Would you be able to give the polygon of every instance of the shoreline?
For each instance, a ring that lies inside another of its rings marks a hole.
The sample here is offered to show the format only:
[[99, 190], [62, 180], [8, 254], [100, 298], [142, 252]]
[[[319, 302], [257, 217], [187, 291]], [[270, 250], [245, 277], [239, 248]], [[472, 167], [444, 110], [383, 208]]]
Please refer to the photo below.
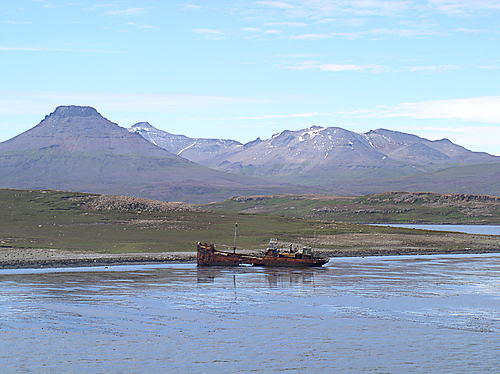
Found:
[[[21, 269], [80, 267], [131, 265], [164, 264], [171, 263], [196, 263], [196, 252], [173, 252], [151, 253], [109, 254], [87, 253], [75, 253], [41, 249], [33, 250], [24, 255], [17, 248], [0, 248], [0, 269]], [[441, 249], [429, 250], [407, 249], [396, 250], [392, 249], [376, 249], [370, 250], [353, 248], [348, 250], [333, 250], [318, 249], [314, 252], [318, 255], [331, 258], [354, 257], [403, 256], [413, 255], [470, 254], [500, 253], [500, 249], [471, 249], [445, 250]], [[240, 253], [258, 254], [262, 251], [240, 250]]]

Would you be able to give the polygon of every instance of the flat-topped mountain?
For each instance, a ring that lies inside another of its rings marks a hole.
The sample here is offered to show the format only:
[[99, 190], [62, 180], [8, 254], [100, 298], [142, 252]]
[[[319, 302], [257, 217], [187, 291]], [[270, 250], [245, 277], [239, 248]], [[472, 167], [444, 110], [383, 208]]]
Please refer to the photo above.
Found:
[[88, 154], [95, 153], [121, 155], [129, 155], [136, 154], [170, 158], [179, 162], [186, 162], [144, 140], [143, 138], [129, 132], [125, 129], [103, 117], [93, 107], [67, 106], [59, 106], [54, 112], [47, 116], [37, 125], [31, 129], [15, 137], [0, 144], [0, 152], [19, 151], [50, 151], [60, 153], [84, 153]]
[[0, 187], [11, 188], [55, 189], [120, 194], [169, 200], [210, 201], [234, 195], [236, 191], [241, 191], [245, 194], [253, 190], [268, 191], [272, 186], [256, 179], [246, 178], [210, 169], [187, 160], [153, 144], [137, 134], [132, 133], [101, 116], [93, 107], [61, 106], [31, 129], [11, 139], [0, 144]]

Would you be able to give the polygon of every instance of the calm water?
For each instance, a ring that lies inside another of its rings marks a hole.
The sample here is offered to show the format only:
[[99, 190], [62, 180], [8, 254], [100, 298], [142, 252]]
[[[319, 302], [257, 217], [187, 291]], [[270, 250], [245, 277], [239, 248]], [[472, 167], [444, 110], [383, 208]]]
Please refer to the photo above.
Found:
[[2, 373], [43, 372], [104, 373], [336, 373], [393, 373], [468, 373], [497, 372], [500, 362], [500, 255], [459, 255], [352, 258], [336, 259], [321, 269], [197, 268], [193, 265], [163, 265], [41, 270], [0, 270], [0, 360]]
[[447, 231], [452, 231], [473, 234], [496, 235], [500, 235], [500, 225], [449, 225], [441, 224], [443, 225], [420, 224], [373, 224], [379, 226], [387, 226], [407, 228], [411, 228], [428, 230]]

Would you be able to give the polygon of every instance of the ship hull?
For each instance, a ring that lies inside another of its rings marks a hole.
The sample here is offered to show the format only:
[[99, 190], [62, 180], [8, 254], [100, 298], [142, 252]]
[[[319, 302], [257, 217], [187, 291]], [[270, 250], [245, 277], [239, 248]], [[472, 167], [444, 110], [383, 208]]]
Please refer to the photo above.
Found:
[[330, 259], [322, 258], [315, 258], [311, 257], [305, 258], [286, 257], [276, 256], [255, 256], [219, 251], [212, 245], [208, 245], [198, 244], [197, 251], [197, 262], [198, 266], [249, 266], [284, 267], [320, 267], [327, 263]]

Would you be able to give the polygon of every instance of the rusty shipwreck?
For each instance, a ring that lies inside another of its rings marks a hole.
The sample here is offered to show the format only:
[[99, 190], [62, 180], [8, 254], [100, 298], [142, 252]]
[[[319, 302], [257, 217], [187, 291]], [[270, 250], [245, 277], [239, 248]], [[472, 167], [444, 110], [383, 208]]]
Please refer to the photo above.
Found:
[[304, 247], [299, 250], [294, 250], [291, 244], [289, 250], [279, 250], [276, 239], [271, 239], [267, 248], [263, 256], [257, 256], [239, 253], [236, 253], [235, 247], [233, 247], [233, 252], [223, 251], [216, 249], [215, 244], [197, 242], [197, 262], [198, 266], [258, 266], [281, 267], [320, 267], [327, 263], [330, 259], [321, 257], [315, 257], [310, 247]]

